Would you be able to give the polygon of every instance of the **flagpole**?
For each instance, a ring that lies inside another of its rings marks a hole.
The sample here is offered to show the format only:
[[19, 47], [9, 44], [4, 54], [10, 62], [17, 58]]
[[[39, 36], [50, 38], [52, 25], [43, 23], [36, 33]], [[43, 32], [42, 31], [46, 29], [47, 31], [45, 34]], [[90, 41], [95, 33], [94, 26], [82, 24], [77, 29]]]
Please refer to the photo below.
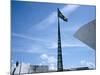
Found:
[[62, 54], [61, 41], [60, 28], [59, 15], [59, 9], [57, 9], [58, 11], [58, 52], [57, 59], [58, 57], [57, 64], [57, 71], [63, 71], [63, 67]]

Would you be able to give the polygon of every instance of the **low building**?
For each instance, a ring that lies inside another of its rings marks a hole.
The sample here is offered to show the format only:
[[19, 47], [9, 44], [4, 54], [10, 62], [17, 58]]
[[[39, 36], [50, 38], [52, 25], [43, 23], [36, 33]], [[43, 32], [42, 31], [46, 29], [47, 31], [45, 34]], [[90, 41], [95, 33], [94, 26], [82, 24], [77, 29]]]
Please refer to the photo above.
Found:
[[[37, 73], [48, 72], [49, 71], [49, 67], [46, 65], [37, 65], [27, 64], [23, 64], [23, 63], [17, 67], [15, 71], [14, 75], [19, 75], [19, 73], [22, 74], [28, 74]], [[12, 71], [14, 70], [14, 66], [12, 66]], [[11, 73], [12, 73], [13, 72], [11, 72]]]
[[42, 72], [48, 72], [49, 71], [49, 67], [46, 65], [30, 65], [29, 72], [29, 73], [33, 73]]

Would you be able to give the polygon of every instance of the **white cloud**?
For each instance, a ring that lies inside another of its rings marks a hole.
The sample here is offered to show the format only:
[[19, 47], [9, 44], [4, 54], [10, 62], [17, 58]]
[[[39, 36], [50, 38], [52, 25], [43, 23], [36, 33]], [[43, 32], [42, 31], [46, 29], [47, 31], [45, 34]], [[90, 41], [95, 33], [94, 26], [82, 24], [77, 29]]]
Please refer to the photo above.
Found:
[[[45, 45], [48, 45], [49, 44], [49, 41], [47, 41], [39, 38], [33, 38], [34, 37], [27, 36], [22, 34], [12, 33], [12, 36], [14, 36], [14, 37], [22, 38], [22, 39], [30, 40], [34, 42], [35, 41], [35, 43], [31, 44], [31, 41], [29, 46], [28, 45], [26, 49], [23, 49], [23, 47], [19, 49], [13, 49], [14, 51], [18, 51], [18, 52], [26, 52], [26, 53], [41, 53], [45, 51], [45, 48], [46, 46]], [[21, 43], [18, 44], [21, 45]], [[42, 46], [41, 43], [43, 43]], [[45, 46], [45, 47], [44, 46]]]
[[30, 36], [24, 35], [24, 34], [12, 33], [12, 37], [13, 36], [25, 39], [35, 41], [39, 41], [44, 42], [44, 40], [42, 40], [39, 38], [34, 38]]
[[84, 65], [90, 68], [95, 68], [95, 64], [93, 62], [84, 60], [81, 60], [80, 63], [83, 67]]
[[50, 64], [49, 68], [52, 70], [56, 70], [55, 64]]
[[80, 63], [82, 65], [86, 64], [86, 61], [85, 60], [81, 60]]
[[56, 58], [53, 56], [48, 56], [48, 63], [56, 63]]
[[[23, 38], [24, 39], [31, 40], [36, 42], [40, 42], [44, 44], [41, 45], [40, 43], [35, 44], [37, 43], [34, 44], [34, 43], [30, 45], [25, 49], [21, 48], [22, 49], [16, 49], [18, 50], [14, 49], [14, 51], [22, 52], [31, 53], [42, 53], [47, 52], [47, 49], [53, 49], [57, 48], [57, 40], [56, 42], [52, 41], [45, 40], [45, 41], [42, 39], [30, 37], [22, 34], [13, 33], [12, 35], [16, 37]], [[78, 43], [70, 43], [62, 42], [62, 47], [85, 47], [86, 45]]]
[[16, 52], [18, 52], [29, 53], [33, 53], [40, 54], [44, 52], [45, 52], [47, 51], [38, 45], [37, 47], [36, 45], [34, 46], [35, 45], [31, 46], [31, 45], [26, 49], [22, 49], [24, 48], [18, 49], [14, 49], [13, 47], [13, 51]]
[[56, 58], [54, 56], [50, 56], [46, 54], [43, 54], [39, 57], [42, 59], [47, 61], [45, 62], [51, 63], [55, 63], [56, 62]]
[[55, 57], [54, 56], [46, 55], [48, 54], [43, 54], [39, 57], [42, 59], [42, 63], [39, 64], [43, 64], [48, 65], [50, 70], [56, 70], [56, 61], [57, 61]]
[[[41, 30], [46, 28], [50, 26], [51, 25], [52, 25], [56, 22], [57, 18], [56, 20], [57, 16], [57, 11], [52, 12], [47, 18], [46, 18], [38, 23], [30, 28], [29, 31], [29, 32], [33, 31], [34, 27], [35, 26], [36, 26], [37, 30]], [[79, 6], [80, 5], [67, 5], [65, 6], [61, 9], [59, 10], [64, 13], [64, 15], [68, 17], [71, 13], [75, 11]]]
[[70, 16], [72, 12], [73, 13], [79, 6], [80, 5], [66, 5], [65, 7], [60, 10], [64, 13], [66, 13], [66, 16]]
[[48, 58], [47, 54], [43, 54], [39, 57], [44, 60], [47, 59], [48, 59]]
[[[62, 47], [86, 47], [86, 45], [78, 43], [62, 43]], [[54, 43], [54, 42], [47, 47], [53, 49], [58, 47], [57, 43]]]
[[91, 62], [87, 62], [87, 66], [91, 67], [89, 68], [94, 68], [95, 66], [95, 64]]
[[40, 45], [34, 45], [36, 44], [32, 45], [31, 45], [28, 50], [25, 51], [28, 53], [42, 53], [46, 50]]
[[[43, 52], [47, 53], [47, 49], [53, 49], [57, 48], [57, 41], [53, 42], [55, 41], [50, 41], [37, 38], [30, 37], [22, 34], [13, 33], [12, 35], [16, 37], [18, 37], [24, 39], [31, 40], [37, 42], [37, 43], [30, 44], [30, 45], [23, 49], [23, 47], [19, 49], [12, 49], [15, 51], [20, 52], [33, 53], [40, 53], [38, 54], [43, 53], [45, 53]], [[85, 47], [86, 45], [79, 43], [76, 42], [74, 43], [75, 42], [71, 43], [62, 42], [62, 48], [65, 47]], [[19, 44], [20, 46], [20, 43]]]

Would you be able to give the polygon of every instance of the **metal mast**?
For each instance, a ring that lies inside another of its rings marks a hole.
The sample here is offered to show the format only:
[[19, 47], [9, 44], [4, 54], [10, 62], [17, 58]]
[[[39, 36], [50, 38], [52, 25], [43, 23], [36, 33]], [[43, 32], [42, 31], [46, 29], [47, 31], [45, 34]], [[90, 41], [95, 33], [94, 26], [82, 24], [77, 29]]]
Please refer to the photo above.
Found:
[[[63, 71], [63, 66], [62, 53], [61, 40], [60, 25], [59, 18], [59, 13], [58, 14], [58, 53], [57, 58], [58, 56], [57, 60], [58, 58], [57, 63], [57, 71]], [[59, 8], [58, 11], [59, 12]]]

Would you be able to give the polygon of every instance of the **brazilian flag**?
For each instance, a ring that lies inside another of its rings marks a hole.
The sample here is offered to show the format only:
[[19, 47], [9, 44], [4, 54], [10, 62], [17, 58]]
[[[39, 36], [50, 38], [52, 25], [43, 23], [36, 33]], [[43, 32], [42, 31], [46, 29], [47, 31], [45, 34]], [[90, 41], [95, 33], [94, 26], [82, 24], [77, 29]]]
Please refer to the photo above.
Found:
[[61, 12], [58, 8], [58, 19], [60, 16], [61, 19], [67, 22], [68, 20]]

